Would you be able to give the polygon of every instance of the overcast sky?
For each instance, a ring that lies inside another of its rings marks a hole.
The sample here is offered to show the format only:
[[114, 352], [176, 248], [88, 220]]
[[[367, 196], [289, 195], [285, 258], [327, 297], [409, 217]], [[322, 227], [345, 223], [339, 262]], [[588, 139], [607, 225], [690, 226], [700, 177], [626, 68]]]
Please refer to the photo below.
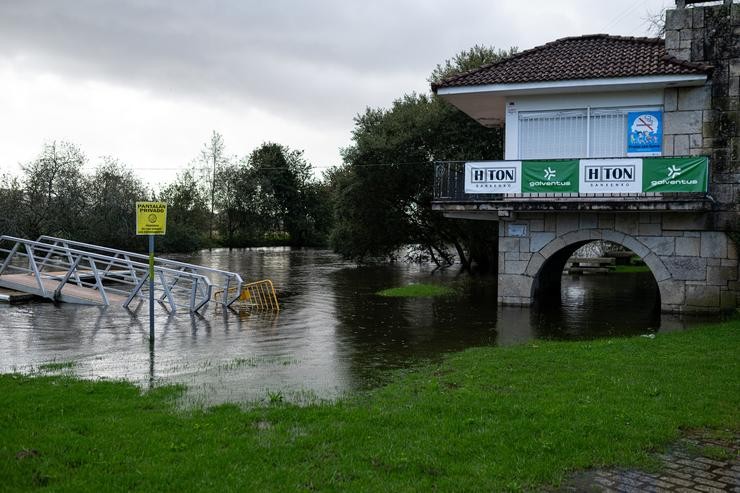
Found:
[[565, 36], [598, 33], [647, 36], [646, 17], [674, 4], [672, 0], [473, 0], [302, 1], [195, 0], [0, 0], [0, 172], [19, 173], [20, 165], [36, 157], [45, 141], [66, 140], [79, 145], [94, 166], [104, 154], [119, 158], [152, 185], [167, 181], [196, 157], [213, 130], [223, 133], [229, 154], [246, 155], [263, 141], [275, 141], [303, 151], [318, 172], [340, 162], [339, 148], [349, 145], [354, 116], [369, 106], [387, 106], [403, 93], [429, 91], [427, 79], [436, 64], [475, 44], [526, 49]]

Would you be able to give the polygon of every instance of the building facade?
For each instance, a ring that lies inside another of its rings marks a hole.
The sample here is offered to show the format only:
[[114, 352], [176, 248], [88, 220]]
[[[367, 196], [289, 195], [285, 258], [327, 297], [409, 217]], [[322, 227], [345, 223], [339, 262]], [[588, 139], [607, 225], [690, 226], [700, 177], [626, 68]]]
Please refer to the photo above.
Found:
[[565, 38], [520, 53], [500, 62], [444, 80], [433, 87], [433, 91], [484, 125], [505, 127], [505, 162], [437, 163], [433, 207], [451, 218], [499, 221], [499, 303], [528, 305], [543, 291], [559, 289], [561, 273], [570, 255], [589, 241], [606, 240], [625, 246], [644, 259], [657, 281], [663, 311], [678, 312], [717, 311], [739, 307], [738, 248], [740, 216], [740, 4], [730, 2], [708, 6], [695, 2], [677, 2], [676, 8], [666, 13], [666, 39], [593, 35]]

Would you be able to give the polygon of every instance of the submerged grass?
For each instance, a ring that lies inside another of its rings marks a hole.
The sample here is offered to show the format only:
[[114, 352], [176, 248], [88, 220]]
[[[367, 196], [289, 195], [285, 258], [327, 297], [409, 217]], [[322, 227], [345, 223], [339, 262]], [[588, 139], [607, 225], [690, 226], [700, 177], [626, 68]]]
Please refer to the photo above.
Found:
[[433, 297], [453, 294], [456, 292], [453, 288], [445, 286], [433, 284], [413, 284], [405, 286], [387, 289], [379, 291], [375, 294], [386, 297]]
[[442, 363], [401, 375], [391, 385], [330, 404], [297, 407], [284, 404], [278, 391], [268, 406], [244, 410], [235, 405], [224, 405], [205, 410], [175, 411], [172, 404], [183, 389], [169, 386], [142, 394], [135, 386], [121, 382], [90, 382], [63, 376], [0, 375], [0, 490], [28, 490], [43, 486], [66, 491], [180, 490], [185, 491], [495, 491], [533, 489], [560, 482], [571, 470], [590, 467], [650, 465], [649, 453], [676, 439], [682, 428], [710, 427], [738, 433], [740, 401], [739, 367], [740, 323], [737, 319], [697, 330], [656, 336], [581, 342], [538, 342], [520, 347], [471, 349], [451, 356]]
[[44, 372], [55, 372], [65, 370], [69, 370], [75, 368], [77, 364], [75, 361], [62, 361], [58, 362], [56, 361], [41, 364], [38, 366], [38, 370]]

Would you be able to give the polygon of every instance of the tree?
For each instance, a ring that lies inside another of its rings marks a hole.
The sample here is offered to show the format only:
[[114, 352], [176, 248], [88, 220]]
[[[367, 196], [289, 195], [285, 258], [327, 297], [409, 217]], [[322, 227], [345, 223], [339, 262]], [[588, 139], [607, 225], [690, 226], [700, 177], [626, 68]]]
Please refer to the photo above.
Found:
[[168, 204], [168, 223], [167, 234], [162, 239], [162, 245], [165, 250], [183, 252], [194, 251], [203, 247], [205, 241], [204, 234], [209, 226], [209, 210], [207, 193], [196, 178], [196, 172], [191, 169], [178, 174], [176, 180], [163, 189], [160, 198]]
[[494, 63], [511, 56], [518, 52], [518, 47], [513, 47], [507, 50], [503, 50], [476, 44], [468, 50], [464, 50], [457, 54], [451, 59], [446, 59], [442, 64], [438, 64], [428, 79], [431, 84], [436, 84], [449, 77], [465, 72], [476, 69], [489, 64]]
[[210, 204], [209, 228], [208, 235], [210, 240], [213, 240], [214, 223], [216, 208], [216, 196], [223, 183], [220, 178], [224, 178], [224, 169], [230, 164], [230, 160], [226, 156], [224, 142], [222, 135], [214, 130], [211, 137], [210, 141], [206, 143], [200, 155], [201, 171], [203, 175], [208, 177], [206, 181], [210, 183], [209, 187], [210, 197], [209, 206]]
[[0, 212], [0, 235], [22, 236], [23, 232], [22, 227], [26, 210], [24, 206], [24, 191], [18, 178], [7, 175], [0, 175]]
[[137, 248], [135, 233], [135, 202], [139, 200], [146, 200], [149, 194], [143, 184], [132, 172], [116, 159], [109, 157], [104, 157], [102, 162], [95, 170], [94, 174], [87, 179], [88, 198], [84, 215], [81, 222], [85, 229], [83, 233], [88, 242], [124, 249], [133, 249]]
[[[332, 173], [334, 200], [334, 226], [331, 237], [333, 247], [345, 256], [359, 260], [371, 257], [394, 258], [399, 249], [408, 244], [417, 244], [416, 253], [429, 258], [441, 265], [450, 263], [452, 256], [447, 247], [451, 245], [465, 267], [469, 269], [472, 259], [484, 267], [490, 265], [495, 249], [490, 246], [497, 239], [497, 230], [488, 224], [448, 220], [431, 210], [432, 191], [435, 161], [486, 159], [501, 159], [503, 152], [503, 130], [485, 128], [455, 108], [433, 95], [410, 94], [396, 100], [390, 109], [367, 109], [365, 113], [356, 117], [351, 146], [343, 150], [344, 166]], [[504, 52], [477, 46], [436, 67], [430, 78], [435, 81], [478, 65], [496, 61], [515, 50]]]
[[292, 150], [285, 146], [275, 143], [265, 143], [251, 153], [248, 161], [252, 169], [261, 203], [261, 213], [266, 215], [274, 232], [287, 231], [292, 245], [304, 245], [310, 242], [314, 229], [313, 222], [309, 213], [311, 208], [309, 196], [309, 186], [311, 179], [311, 167], [303, 156], [303, 151]]
[[44, 145], [38, 158], [23, 167], [24, 177], [23, 182], [24, 194], [23, 201], [25, 213], [22, 228], [24, 235], [33, 238], [43, 234], [72, 238], [78, 235], [81, 229], [79, 218], [84, 210], [88, 190], [82, 171], [86, 158], [76, 146], [67, 142], [53, 143]]

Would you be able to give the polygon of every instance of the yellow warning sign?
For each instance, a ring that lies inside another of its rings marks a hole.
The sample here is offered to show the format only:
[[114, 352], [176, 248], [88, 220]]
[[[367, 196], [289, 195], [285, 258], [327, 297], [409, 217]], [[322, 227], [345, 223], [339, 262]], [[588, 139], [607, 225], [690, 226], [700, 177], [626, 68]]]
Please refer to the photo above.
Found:
[[166, 218], [167, 204], [162, 202], [136, 202], [136, 235], [164, 235], [166, 231]]

